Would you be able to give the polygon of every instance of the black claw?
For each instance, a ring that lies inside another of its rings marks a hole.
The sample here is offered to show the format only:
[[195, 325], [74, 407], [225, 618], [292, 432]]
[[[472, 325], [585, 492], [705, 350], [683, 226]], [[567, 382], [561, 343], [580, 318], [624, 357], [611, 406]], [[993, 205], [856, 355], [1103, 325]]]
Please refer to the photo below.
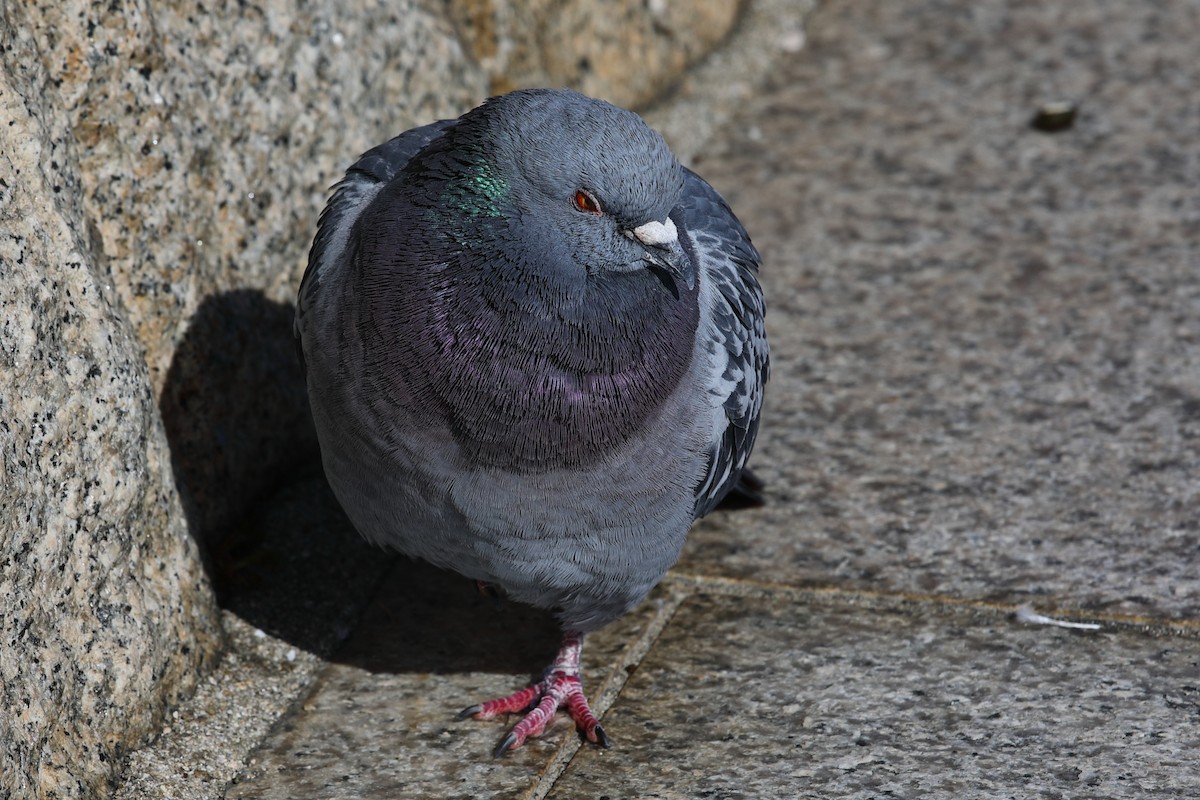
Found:
[[462, 710], [456, 717], [456, 721], [462, 721], [474, 716], [482, 711], [482, 704], [476, 704]]
[[597, 725], [594, 729], [594, 733], [596, 738], [596, 744], [604, 748], [608, 748], [611, 747], [611, 741], [604, 731], [601, 726]]
[[493, 754], [495, 758], [503, 757], [513, 746], [516, 742], [517, 738], [515, 734], [510, 732], [498, 745]]

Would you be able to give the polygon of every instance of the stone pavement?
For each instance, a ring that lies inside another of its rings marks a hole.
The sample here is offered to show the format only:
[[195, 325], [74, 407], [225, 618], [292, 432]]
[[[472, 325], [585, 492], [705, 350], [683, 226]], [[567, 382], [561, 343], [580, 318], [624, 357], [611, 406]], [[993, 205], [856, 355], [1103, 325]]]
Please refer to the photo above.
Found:
[[[544, 614], [480, 600], [464, 580], [369, 549], [356, 540], [318, 475], [288, 488], [260, 512], [221, 565], [232, 654], [155, 745], [134, 755], [118, 798], [335, 798], [1200, 797], [1200, 300], [1200, 112], [1194, 32], [1200, 29], [1200, 3], [1172, 0], [1153, 4], [830, 0], [807, 18], [804, 49], [788, 45], [760, 89], [738, 103], [736, 117], [693, 162], [730, 200], [762, 250], [775, 367], [755, 467], [770, 485], [766, 508], [715, 515], [697, 525], [681, 563], [640, 609], [590, 639], [584, 655], [588, 686], [615, 746], [583, 748], [562, 718], [546, 735], [500, 761], [489, 756], [508, 722], [453, 722], [461, 706], [516, 688], [555, 651], [554, 623]], [[1072, 128], [1047, 134], [1029, 126], [1038, 106], [1061, 100], [1078, 106]], [[1023, 622], [1015, 612], [1026, 604], [1047, 615], [1099, 625], [1095, 630]]]

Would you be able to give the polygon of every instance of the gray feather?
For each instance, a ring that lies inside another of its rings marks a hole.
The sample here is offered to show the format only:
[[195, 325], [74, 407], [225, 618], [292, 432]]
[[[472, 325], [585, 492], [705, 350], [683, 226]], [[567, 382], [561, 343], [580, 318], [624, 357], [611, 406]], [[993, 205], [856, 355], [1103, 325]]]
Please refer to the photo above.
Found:
[[[333, 194], [318, 219], [318, 230], [309, 254], [308, 264], [299, 288], [297, 326], [301, 316], [312, 302], [312, 293], [319, 283], [322, 266], [340, 257], [353, 223], [362, 209], [375, 195], [384, 183], [389, 181], [422, 149], [448, 127], [455, 123], [451, 120], [443, 120], [410, 130], [365, 152], [348, 170], [344, 178], [333, 187]], [[300, 337], [299, 326], [295, 336]]]
[[699, 343], [709, 360], [711, 372], [708, 383], [709, 401], [724, 412], [716, 418], [716, 429], [706, 453], [705, 478], [696, 490], [695, 517], [706, 515], [735, 487], [756, 439], [765, 384], [769, 376], [769, 354], [764, 321], [765, 309], [762, 291], [756, 276], [761, 260], [746, 231], [722, 197], [696, 174], [688, 171], [688, 179], [680, 211], [703, 271], [714, 290], [709, 294], [710, 314], [698, 334]]

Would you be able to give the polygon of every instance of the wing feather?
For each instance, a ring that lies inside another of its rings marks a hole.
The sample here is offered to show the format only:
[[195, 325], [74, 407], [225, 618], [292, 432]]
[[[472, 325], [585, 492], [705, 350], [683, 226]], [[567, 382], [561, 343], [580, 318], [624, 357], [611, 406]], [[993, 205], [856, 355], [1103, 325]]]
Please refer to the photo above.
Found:
[[757, 435], [764, 388], [769, 376], [769, 354], [764, 321], [764, 300], [757, 276], [761, 259], [744, 228], [718, 192], [689, 170], [680, 214], [691, 240], [694, 255], [710, 289], [700, 295], [708, 310], [698, 331], [700, 354], [708, 368], [709, 401], [714, 411], [714, 425], [703, 478], [696, 491], [695, 517], [699, 518], [713, 509], [738, 483]]
[[443, 120], [407, 131], [363, 154], [347, 171], [343, 179], [334, 186], [331, 197], [319, 217], [317, 232], [310, 250], [307, 266], [299, 288], [294, 332], [299, 343], [303, 317], [312, 304], [315, 293], [319, 290], [322, 275], [337, 269], [355, 221], [381, 188], [394, 178], [415, 156], [449, 127], [455, 124], [456, 120]]

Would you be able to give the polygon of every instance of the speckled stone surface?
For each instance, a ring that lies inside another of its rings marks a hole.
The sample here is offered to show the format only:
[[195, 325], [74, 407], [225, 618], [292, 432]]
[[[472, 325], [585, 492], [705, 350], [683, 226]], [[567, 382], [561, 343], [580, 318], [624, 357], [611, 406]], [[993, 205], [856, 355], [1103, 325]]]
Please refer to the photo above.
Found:
[[0, 798], [66, 798], [103, 796], [122, 756], [160, 726], [165, 705], [194, 688], [197, 671], [212, 663], [219, 638], [214, 607], [171, 480], [167, 442], [137, 341], [108, 275], [80, 203], [81, 180], [68, 116], [39, 100], [48, 80], [28, 39], [0, 20], [0, 187], [0, 533]]
[[768, 593], [752, 597], [696, 596], [685, 603], [604, 719], [606, 728], [620, 732], [620, 748], [604, 751], [581, 749], [547, 797], [557, 800], [640, 798], [883, 798], [1043, 797], [1176, 798], [1200, 794], [1200, 690], [1196, 685], [1200, 639], [1163, 639], [1116, 632], [1095, 633], [1023, 626], [1005, 617], [926, 606], [922, 615], [823, 607]]
[[679, 80], [685, 69], [707, 55], [733, 29], [745, 0], [611, 0], [602, 4], [586, 0], [448, 0], [449, 10], [474, 58], [488, 73], [490, 90], [495, 94], [526, 86], [567, 86], [627, 107], [641, 107], [654, 100]]
[[[1200, 106], [1180, 100], [1200, 79], [1192, 32], [1200, 23], [1200, 7], [1187, 1], [1137, 5], [1017, 2], [882, 4], [848, 1], [823, 6], [812, 16], [803, 53], [781, 60], [772, 79], [744, 108], [744, 119], [697, 166], [729, 199], [763, 251], [774, 369], [756, 464], [770, 485], [771, 504], [746, 516], [713, 518], [695, 529], [681, 567], [684, 571], [801, 584], [825, 584], [1181, 617], [1200, 615], [1200, 192], [1200, 152], [1193, 145]], [[1039, 105], [1060, 99], [1079, 104], [1074, 128], [1055, 134], [1036, 132], [1029, 123]]]

